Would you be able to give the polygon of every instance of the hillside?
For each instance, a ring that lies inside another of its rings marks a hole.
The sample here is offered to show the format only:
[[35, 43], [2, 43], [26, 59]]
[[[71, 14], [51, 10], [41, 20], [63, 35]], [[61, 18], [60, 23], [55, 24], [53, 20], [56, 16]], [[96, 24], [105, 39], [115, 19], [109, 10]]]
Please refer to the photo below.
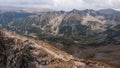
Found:
[[31, 38], [29, 38], [19, 35], [16, 34], [11, 32], [4, 29], [0, 29], [0, 52], [1, 50], [0, 55], [0, 63], [1, 61], [0, 66], [2, 68], [57, 68], [55, 67], [60, 68], [92, 68], [90, 67], [95, 68], [113, 68], [105, 64], [96, 62], [94, 61], [87, 60], [81, 59], [82, 60], [78, 59], [77, 59], [68, 54], [57, 49], [53, 47], [48, 44], [41, 41], [38, 41]]

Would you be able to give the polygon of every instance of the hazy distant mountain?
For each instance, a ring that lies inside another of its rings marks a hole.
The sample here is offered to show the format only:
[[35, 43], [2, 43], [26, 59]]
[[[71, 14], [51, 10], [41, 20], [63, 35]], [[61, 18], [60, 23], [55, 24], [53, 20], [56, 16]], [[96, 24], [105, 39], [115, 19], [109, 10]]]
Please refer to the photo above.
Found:
[[101, 13], [108, 14], [113, 14], [120, 13], [119, 11], [111, 9], [103, 9], [98, 11]]
[[22, 12], [33, 13], [46, 12], [53, 11], [53, 10], [45, 8], [31, 8], [27, 7], [25, 8], [21, 7], [17, 7], [7, 6], [0, 6], [0, 10], [4, 12], [11, 12], [9, 11], [16, 12]]

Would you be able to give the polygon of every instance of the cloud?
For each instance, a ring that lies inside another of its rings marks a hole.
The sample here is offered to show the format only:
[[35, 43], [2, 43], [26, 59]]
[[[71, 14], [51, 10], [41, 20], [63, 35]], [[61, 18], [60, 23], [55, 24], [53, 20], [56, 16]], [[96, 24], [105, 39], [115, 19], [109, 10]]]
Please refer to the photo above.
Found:
[[120, 0], [0, 0], [0, 5], [4, 5], [15, 6], [30, 7], [36, 7], [47, 8], [59, 10], [65, 10], [80, 9], [96, 9], [111, 8], [120, 10], [120, 6], [119, 8], [120, 4]]
[[38, 5], [38, 7], [51, 6], [53, 5], [53, 0], [49, 1], [51, 0], [0, 0], [0, 5], [5, 5], [9, 6], [7, 5], [12, 6], [22, 6], [26, 7], [27, 6], [31, 7], [36, 6], [37, 7]]
[[84, 9], [97, 9], [95, 10], [102, 9], [111, 8], [112, 9], [116, 9], [120, 10], [120, 6], [119, 8], [120, 4], [120, 0], [54, 0], [54, 4], [56, 4], [50, 8], [52, 8], [60, 10], [64, 9], [65, 10], [79, 9], [81, 10]]
[[[94, 9], [107, 8], [112, 8], [117, 7], [119, 6], [114, 4], [116, 3], [119, 3], [120, 4], [120, 0], [85, 0], [85, 2], [89, 5], [89, 9], [90, 7]], [[118, 2], [118, 1], [119, 1], [119, 2]]]
[[[56, 8], [60, 9], [61, 11], [64, 7], [65, 10], [76, 9], [80, 9], [86, 7], [83, 5], [87, 4], [82, 0], [54, 0], [55, 4], [54, 8], [58, 9]], [[60, 8], [58, 8], [58, 7], [59, 7]]]
[[120, 6], [119, 8], [120, 4], [120, 0], [56, 0], [56, 4], [57, 4], [56, 8], [59, 7], [59, 9], [64, 9], [62, 8], [69, 10], [74, 9], [72, 8], [81, 9], [97, 9], [95, 10], [102, 9], [110, 8], [115, 9], [119, 9], [120, 11]]

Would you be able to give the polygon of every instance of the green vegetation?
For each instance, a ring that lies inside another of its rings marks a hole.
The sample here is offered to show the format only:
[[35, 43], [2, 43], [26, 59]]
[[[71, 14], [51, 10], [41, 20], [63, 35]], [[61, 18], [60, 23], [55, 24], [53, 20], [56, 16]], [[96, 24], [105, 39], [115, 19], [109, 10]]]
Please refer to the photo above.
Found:
[[30, 16], [28, 15], [32, 15], [28, 13], [23, 13], [11, 12], [8, 12], [0, 14], [0, 22], [3, 27], [7, 27], [7, 24], [11, 22], [15, 19], [20, 18], [24, 18]]
[[46, 40], [52, 42], [61, 43], [65, 45], [70, 45], [74, 44], [74, 39], [69, 38], [65, 37], [57, 36], [50, 35], [52, 36], [48, 35], [38, 35], [39, 39], [42, 40]]

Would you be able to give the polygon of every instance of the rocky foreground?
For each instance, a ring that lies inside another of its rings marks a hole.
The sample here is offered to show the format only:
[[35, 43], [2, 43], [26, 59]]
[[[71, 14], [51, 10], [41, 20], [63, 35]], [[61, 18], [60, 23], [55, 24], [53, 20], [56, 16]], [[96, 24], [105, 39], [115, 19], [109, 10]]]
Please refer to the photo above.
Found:
[[75, 58], [70, 55], [68, 55], [68, 54], [53, 47], [48, 44], [41, 41], [39, 41], [29, 38], [19, 35], [16, 34], [11, 32], [4, 29], [0, 29], [0, 68], [114, 68], [106, 64], [94, 61], [87, 60], [81, 59], [79, 59]]

